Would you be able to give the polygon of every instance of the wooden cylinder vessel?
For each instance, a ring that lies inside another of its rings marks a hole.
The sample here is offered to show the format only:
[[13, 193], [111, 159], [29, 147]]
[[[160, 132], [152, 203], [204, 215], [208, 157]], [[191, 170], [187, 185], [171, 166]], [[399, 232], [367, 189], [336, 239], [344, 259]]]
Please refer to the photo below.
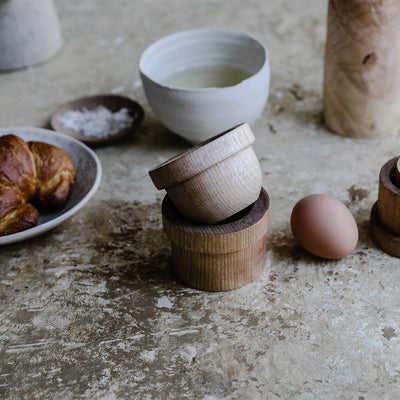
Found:
[[186, 218], [177, 210], [167, 195], [162, 204], [162, 212], [164, 229], [171, 242], [173, 267], [178, 276], [187, 284], [195, 288], [208, 291], [225, 291], [235, 289], [248, 284], [256, 279], [264, 269], [266, 256], [266, 235], [270, 222], [270, 205], [269, 196], [263, 188], [256, 202], [232, 217], [218, 224], [212, 225], [200, 224]]
[[328, 20], [324, 72], [324, 112], [325, 120], [329, 128], [339, 134], [350, 137], [372, 138], [396, 134], [400, 128], [400, 17], [400, 2], [396, 0], [329, 0]]
[[397, 165], [400, 157], [395, 157], [387, 162], [381, 169], [379, 177], [379, 186], [378, 199], [372, 208], [370, 220], [370, 230], [371, 236], [376, 245], [389, 254], [400, 258], [400, 187], [396, 185]]

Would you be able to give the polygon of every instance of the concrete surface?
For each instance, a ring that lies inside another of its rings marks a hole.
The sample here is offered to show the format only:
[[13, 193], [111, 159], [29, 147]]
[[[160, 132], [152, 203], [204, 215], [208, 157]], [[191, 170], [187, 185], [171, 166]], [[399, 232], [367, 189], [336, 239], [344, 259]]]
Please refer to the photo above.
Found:
[[[322, 75], [327, 3], [319, 0], [202, 0], [96, 0], [56, 0], [65, 41], [62, 51], [48, 63], [0, 76], [0, 126], [45, 126], [56, 106], [77, 97], [99, 93], [121, 93], [139, 101], [147, 111], [145, 122], [137, 135], [119, 143], [95, 150], [103, 164], [104, 176], [98, 193], [80, 212], [54, 230], [32, 240], [0, 248], [0, 399], [241, 399], [398, 399], [400, 395], [400, 261], [375, 248], [368, 235], [369, 210], [377, 197], [379, 167], [399, 152], [399, 136], [377, 140], [350, 140], [330, 133], [324, 126], [322, 116]], [[268, 257], [265, 271], [255, 283], [230, 293], [206, 293], [186, 287], [174, 276], [169, 264], [170, 246], [161, 229], [160, 203], [164, 193], [156, 191], [147, 175], [147, 170], [187, 147], [185, 142], [164, 129], [150, 112], [140, 84], [137, 66], [140, 53], [155, 39], [181, 29], [208, 26], [240, 29], [260, 37], [269, 45], [273, 79], [268, 107], [252, 127], [257, 139], [255, 147], [263, 169], [264, 183], [272, 199], [272, 222], [268, 237]], [[353, 253], [340, 261], [324, 261], [307, 254], [294, 243], [288, 226], [292, 207], [303, 196], [315, 192], [332, 194], [349, 206], [359, 224], [360, 242]]]

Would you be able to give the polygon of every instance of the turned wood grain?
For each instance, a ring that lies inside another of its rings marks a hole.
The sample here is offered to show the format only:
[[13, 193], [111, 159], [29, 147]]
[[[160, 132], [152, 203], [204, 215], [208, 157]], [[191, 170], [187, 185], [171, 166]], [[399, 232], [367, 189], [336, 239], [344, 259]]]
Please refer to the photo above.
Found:
[[385, 163], [381, 169], [379, 176], [379, 186], [377, 206], [378, 217], [385, 228], [395, 234], [400, 235], [400, 188], [395, 185], [394, 181], [396, 165], [399, 157], [395, 157]]
[[324, 113], [326, 122], [329, 128], [339, 134], [351, 137], [378, 137], [396, 134], [400, 128], [400, 27], [400, 2], [396, 0], [330, 0], [329, 5], [324, 70]]
[[375, 244], [388, 254], [398, 257], [400, 257], [400, 187], [396, 185], [396, 177], [399, 173], [398, 168], [400, 157], [394, 157], [383, 165], [380, 171], [379, 178], [379, 184], [378, 199], [372, 208], [370, 219], [370, 234]]
[[260, 193], [262, 181], [262, 173], [257, 157], [251, 144], [254, 142], [255, 138], [248, 124], [244, 123], [205, 142], [167, 161], [149, 172], [151, 178], [158, 189], [165, 189], [170, 199], [178, 210], [186, 217], [204, 224], [213, 224], [221, 221], [233, 215], [256, 201]]
[[171, 242], [172, 248], [172, 258], [174, 269], [179, 277], [190, 286], [203, 290], [212, 291], [222, 291], [236, 289], [253, 281], [262, 271], [265, 265], [265, 241], [270, 222], [270, 207], [269, 196], [263, 188], [256, 202], [231, 218], [215, 225], [207, 225], [194, 222], [184, 217], [176, 208], [168, 196], [165, 197], [162, 206], [163, 223], [164, 229]]
[[155, 186], [159, 189], [168, 188], [186, 180], [196, 175], [218, 163], [230, 157], [236, 153], [252, 144], [256, 140], [248, 124], [244, 123], [225, 132], [223, 132], [198, 145], [194, 146], [170, 159], [149, 171], [149, 174]]
[[370, 234], [372, 239], [377, 246], [385, 252], [390, 255], [400, 258], [400, 235], [395, 234], [386, 229], [386, 228], [379, 219], [377, 207], [377, 201], [372, 208], [370, 218]]

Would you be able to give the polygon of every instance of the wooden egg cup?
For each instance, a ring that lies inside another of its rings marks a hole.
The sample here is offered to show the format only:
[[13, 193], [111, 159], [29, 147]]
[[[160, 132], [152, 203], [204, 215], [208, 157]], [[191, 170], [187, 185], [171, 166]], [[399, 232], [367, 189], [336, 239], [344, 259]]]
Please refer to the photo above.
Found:
[[384, 164], [380, 171], [379, 180], [379, 185], [378, 200], [372, 207], [370, 219], [370, 233], [373, 240], [377, 246], [390, 255], [400, 258], [400, 172], [398, 168], [398, 162], [400, 157], [395, 157]]
[[176, 273], [187, 284], [195, 288], [208, 291], [225, 291], [235, 289], [247, 285], [256, 279], [264, 269], [266, 257], [266, 236], [270, 223], [270, 201], [266, 190], [262, 188], [260, 195], [256, 202], [232, 217], [215, 225], [207, 225], [198, 223], [188, 219], [181, 214], [173, 204], [167, 194], [164, 199], [162, 205], [163, 227], [171, 242], [173, 266]]

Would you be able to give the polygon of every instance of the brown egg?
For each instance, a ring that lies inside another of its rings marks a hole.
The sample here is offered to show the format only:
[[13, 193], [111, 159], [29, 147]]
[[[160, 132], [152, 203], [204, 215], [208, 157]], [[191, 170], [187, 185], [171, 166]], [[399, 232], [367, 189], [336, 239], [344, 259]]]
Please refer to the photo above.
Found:
[[358, 240], [358, 228], [353, 216], [347, 207], [337, 199], [327, 195], [321, 194], [314, 194], [301, 199], [295, 206], [292, 211], [291, 218], [291, 227], [294, 238], [304, 249], [317, 256], [328, 259], [338, 259], [347, 256], [356, 247]]

